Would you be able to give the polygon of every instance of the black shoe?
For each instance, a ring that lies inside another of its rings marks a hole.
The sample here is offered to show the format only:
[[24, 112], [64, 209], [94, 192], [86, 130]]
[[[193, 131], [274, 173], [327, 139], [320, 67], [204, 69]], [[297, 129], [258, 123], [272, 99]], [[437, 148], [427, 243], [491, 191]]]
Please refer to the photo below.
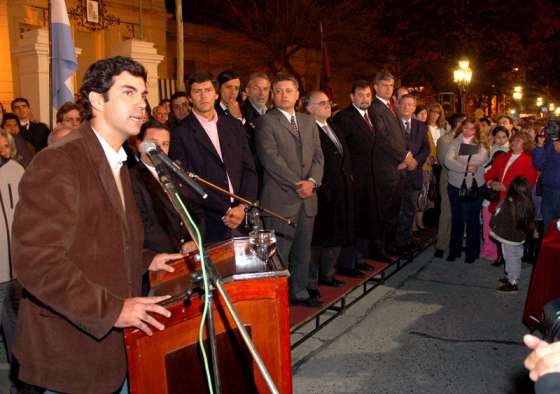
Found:
[[476, 259], [472, 258], [465, 258], [464, 263], [470, 264], [474, 263]]
[[356, 268], [362, 271], [374, 271], [375, 269], [376, 268], [366, 263], [358, 263], [360, 264], [356, 264]]
[[504, 261], [503, 256], [500, 256], [490, 265], [494, 267], [499, 267], [503, 265], [504, 265]]
[[323, 281], [319, 280], [319, 284], [331, 287], [337, 287], [339, 288], [344, 286], [344, 282], [337, 279], [333, 277], [333, 278], [327, 281]]
[[444, 251], [439, 249], [436, 249], [435, 253], [434, 254], [434, 258], [443, 258], [444, 256]]
[[498, 282], [503, 284], [508, 283], [508, 280], [506, 276], [500, 278], [499, 277]]
[[516, 292], [518, 291], [518, 287], [517, 284], [513, 284], [508, 281], [505, 281], [507, 282], [497, 287], [496, 291], [507, 293]]
[[375, 253], [370, 256], [372, 260], [378, 261], [379, 262], [390, 263], [394, 260], [392, 258], [384, 254], [379, 253]]
[[304, 299], [300, 299], [289, 301], [293, 305], [300, 305], [309, 307], [318, 308], [322, 306], [323, 304], [319, 299], [308, 297], [310, 298]]
[[319, 290], [317, 289], [310, 289], [308, 288], [307, 290], [309, 294], [310, 298], [315, 299], [320, 301], [321, 295]]
[[357, 278], [361, 278], [365, 276], [365, 273], [361, 271], [356, 268], [350, 269], [344, 269], [340, 268], [342, 269], [338, 269], [338, 273], [341, 275], [349, 277]]

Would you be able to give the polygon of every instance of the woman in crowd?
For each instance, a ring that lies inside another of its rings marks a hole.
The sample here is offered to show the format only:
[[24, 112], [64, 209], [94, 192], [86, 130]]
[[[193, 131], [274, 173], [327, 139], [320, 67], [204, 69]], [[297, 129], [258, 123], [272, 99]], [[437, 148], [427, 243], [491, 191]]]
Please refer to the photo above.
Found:
[[[448, 192], [452, 215], [451, 236], [447, 261], [454, 261], [461, 256], [463, 234], [466, 226], [466, 250], [465, 263], [473, 263], [480, 255], [480, 216], [484, 183], [484, 165], [488, 160], [489, 148], [486, 140], [482, 138], [479, 127], [474, 119], [467, 119], [463, 123], [461, 128], [450, 145], [445, 158], [445, 164], [449, 171]], [[464, 182], [468, 189], [474, 188], [475, 194], [469, 199], [462, 199], [459, 192]], [[473, 155], [460, 154], [462, 144], [475, 146]]]
[[496, 210], [496, 213], [492, 219], [492, 230], [491, 235], [501, 243], [505, 264], [505, 270], [506, 276], [498, 280], [502, 283], [496, 290], [503, 292], [512, 292], [518, 290], [518, 282], [520, 278], [523, 252], [523, 244], [527, 238], [532, 238], [535, 234], [535, 217], [531, 193], [533, 186], [524, 176], [517, 176], [510, 183], [506, 197], [500, 204]]
[[496, 126], [492, 131], [492, 141], [493, 141], [490, 153], [490, 157], [492, 158], [495, 152], [499, 150], [506, 152], [509, 151], [509, 141], [510, 133], [508, 129], [503, 126]]
[[435, 253], [433, 257], [440, 258], [444, 257], [444, 252], [448, 251], [451, 231], [451, 208], [448, 195], [448, 169], [445, 164], [445, 159], [450, 145], [454, 138], [455, 132], [461, 128], [462, 123], [466, 117], [464, 113], [454, 113], [449, 120], [451, 131], [441, 135], [436, 144], [437, 158], [441, 168], [439, 183], [439, 189], [441, 201], [440, 206], [440, 214], [438, 222], [438, 229]]
[[[430, 149], [430, 153], [423, 167], [423, 183], [422, 190], [428, 190], [436, 184], [434, 177], [436, 176], [436, 168], [439, 175], [436, 147], [440, 137], [445, 134], [446, 122], [443, 107], [438, 103], [433, 103], [427, 106], [427, 127], [428, 131], [427, 136]], [[424, 220], [424, 212], [429, 209], [434, 207], [434, 201], [425, 198], [426, 203], [418, 206], [412, 231], [425, 229]]]
[[[495, 215], [497, 206], [505, 197], [511, 183], [517, 176], [524, 176], [534, 188], [537, 178], [537, 171], [533, 164], [531, 154], [531, 150], [534, 145], [533, 140], [529, 134], [524, 132], [518, 132], [512, 138], [509, 144], [510, 151], [497, 157], [490, 169], [485, 173], [485, 179], [488, 187], [500, 192], [499, 199], [490, 203], [488, 210], [491, 215]], [[493, 264], [497, 266], [501, 265], [502, 261], [500, 259]]]
[[14, 159], [17, 157], [17, 151], [13, 136], [8, 132], [4, 130], [0, 130], [0, 323], [5, 336], [8, 357], [11, 357], [11, 346], [15, 330], [15, 314], [10, 313], [4, 308], [11, 308], [12, 304], [12, 300], [6, 301], [8, 294], [12, 292], [14, 287], [11, 266], [11, 228], [15, 207], [19, 199], [18, 186], [24, 171], [23, 167]]

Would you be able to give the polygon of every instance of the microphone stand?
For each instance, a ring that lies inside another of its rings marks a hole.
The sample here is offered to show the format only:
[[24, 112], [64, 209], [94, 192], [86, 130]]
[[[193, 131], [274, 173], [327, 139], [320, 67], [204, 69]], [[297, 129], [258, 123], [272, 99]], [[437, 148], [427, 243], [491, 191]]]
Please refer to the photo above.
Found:
[[[225, 302], [226, 306], [234, 320], [246, 345], [259, 369], [271, 393], [279, 394], [279, 392], [242, 321], [237, 312], [212, 261], [207, 254], [200, 255], [200, 263], [204, 264], [210, 284], [208, 291], [209, 296], [204, 299], [209, 308], [208, 318], [208, 334], [216, 394], [221, 394], [221, 385], [218, 364], [217, 353], [216, 336], [212, 306], [213, 306], [213, 290], [217, 290]], [[159, 177], [165, 191], [188, 231], [198, 250], [202, 250], [194, 229], [190, 221], [188, 212], [172, 181], [168, 170], [156, 156], [148, 154], [154, 163]], [[289, 224], [294, 225], [292, 221], [262, 207], [257, 203], [243, 198], [199, 177], [192, 173], [187, 173], [191, 178], [248, 205], [256, 211], [253, 215], [258, 221], [259, 211], [265, 212]], [[192, 277], [204, 286], [204, 280], [201, 280], [202, 275], [197, 274]], [[259, 229], [259, 224], [252, 223]]]

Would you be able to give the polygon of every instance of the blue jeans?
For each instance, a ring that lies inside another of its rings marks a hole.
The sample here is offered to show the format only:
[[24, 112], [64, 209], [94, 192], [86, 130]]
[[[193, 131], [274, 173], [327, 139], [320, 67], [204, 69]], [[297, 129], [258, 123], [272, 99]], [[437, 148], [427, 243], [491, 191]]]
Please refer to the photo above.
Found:
[[456, 258], [461, 256], [462, 244], [463, 236], [466, 224], [466, 259], [474, 260], [478, 258], [480, 253], [481, 233], [481, 226], [480, 219], [482, 204], [483, 187], [479, 187], [479, 196], [477, 200], [471, 201], [464, 201], [459, 198], [459, 189], [448, 184], [448, 194], [450, 202], [452, 218], [450, 243], [449, 246], [449, 256]]
[[543, 193], [541, 207], [542, 216], [543, 216], [544, 233], [546, 233], [551, 222], [555, 219], [560, 217], [560, 190], [556, 190], [550, 189], [545, 186], [543, 189]]
[[[118, 394], [127, 394], [129, 393], [128, 384], [128, 379], [125, 379], [125, 380], [120, 390], [119, 392], [118, 390]], [[62, 394], [60, 393], [47, 390], [43, 393], [46, 394]]]

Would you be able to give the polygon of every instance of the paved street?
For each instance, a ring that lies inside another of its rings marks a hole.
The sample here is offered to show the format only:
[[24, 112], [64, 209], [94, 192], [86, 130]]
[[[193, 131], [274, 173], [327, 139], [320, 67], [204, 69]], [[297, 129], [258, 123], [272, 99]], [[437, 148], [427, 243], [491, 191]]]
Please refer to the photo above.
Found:
[[520, 341], [527, 329], [520, 323], [531, 267], [524, 264], [520, 291], [515, 294], [501, 294], [496, 292], [497, 279], [503, 272], [502, 268], [491, 267], [487, 260], [479, 260], [473, 265], [433, 258], [433, 249], [429, 248], [415, 260], [348, 310], [344, 316], [337, 319], [295, 350], [292, 355], [295, 393], [493, 393], [533, 393], [532, 384], [526, 376], [522, 363], [527, 351]]

